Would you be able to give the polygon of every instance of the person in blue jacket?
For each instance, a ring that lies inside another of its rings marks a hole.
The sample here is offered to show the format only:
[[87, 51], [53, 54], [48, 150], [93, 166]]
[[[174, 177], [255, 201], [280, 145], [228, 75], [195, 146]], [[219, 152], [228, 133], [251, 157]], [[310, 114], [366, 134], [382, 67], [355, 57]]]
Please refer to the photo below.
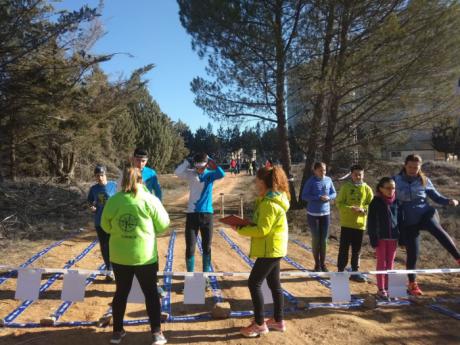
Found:
[[316, 162], [313, 166], [313, 171], [314, 175], [309, 178], [304, 185], [301, 196], [302, 200], [307, 201], [307, 221], [312, 234], [312, 243], [313, 255], [315, 263], [314, 271], [319, 272], [319, 271], [328, 272], [325, 262], [328, 238], [329, 233], [330, 213], [330, 201], [335, 199], [337, 195], [332, 181], [330, 177], [326, 176], [326, 164], [321, 162]]
[[[107, 271], [112, 269], [109, 257], [109, 243], [110, 235], [103, 230], [101, 226], [101, 216], [107, 200], [117, 192], [117, 183], [114, 181], [108, 181], [106, 174], [106, 167], [102, 165], [96, 165], [94, 172], [94, 176], [97, 183], [90, 188], [87, 198], [91, 211], [94, 212], [94, 222], [100, 246], [102, 256]], [[107, 275], [105, 280], [109, 281], [113, 280], [112, 275]]]
[[196, 240], [200, 230], [203, 247], [203, 272], [211, 272], [211, 247], [213, 227], [213, 219], [212, 194], [214, 181], [221, 179], [225, 176], [224, 170], [220, 167], [205, 153], [199, 153], [194, 156], [193, 161], [194, 166], [191, 168], [189, 160], [185, 160], [177, 167], [174, 173], [180, 178], [188, 181], [190, 190], [188, 206], [186, 213], [185, 238], [186, 238], [186, 266], [188, 272], [194, 272], [195, 259], [194, 255], [196, 247]]
[[149, 191], [157, 197], [161, 202], [162, 198], [162, 192], [161, 187], [158, 180], [157, 172], [153, 169], [146, 166], [148, 159], [148, 151], [142, 148], [136, 148], [133, 155], [133, 160], [134, 166], [140, 170], [142, 175], [143, 182]]
[[[406, 265], [407, 269], [415, 269], [419, 253], [420, 230], [426, 230], [437, 239], [440, 244], [449, 252], [459, 265], [460, 263], [460, 253], [449, 235], [440, 224], [438, 215], [436, 209], [428, 203], [428, 197], [440, 205], [446, 205], [457, 206], [459, 202], [455, 199], [449, 199], [439, 193], [435, 188], [430, 179], [426, 177], [421, 168], [422, 164], [422, 158], [418, 155], [412, 154], [406, 157], [404, 166], [400, 173], [394, 177], [396, 185], [396, 196], [402, 210], [402, 223], [400, 227], [401, 244], [405, 245], [407, 254], [407, 258]], [[417, 283], [415, 274], [409, 274], [409, 278], [408, 293], [415, 296], [423, 294]]]

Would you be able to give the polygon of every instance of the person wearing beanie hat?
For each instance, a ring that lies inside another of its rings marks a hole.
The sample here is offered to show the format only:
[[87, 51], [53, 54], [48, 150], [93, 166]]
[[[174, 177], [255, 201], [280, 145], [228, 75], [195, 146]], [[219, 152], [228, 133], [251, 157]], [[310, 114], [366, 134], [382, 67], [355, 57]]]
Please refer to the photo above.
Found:
[[[110, 235], [103, 231], [101, 224], [101, 216], [105, 205], [108, 199], [116, 193], [117, 189], [117, 183], [114, 181], [108, 181], [106, 174], [107, 168], [103, 165], [97, 164], [94, 169], [94, 176], [97, 183], [90, 188], [87, 198], [91, 211], [94, 212], [94, 222], [100, 246], [101, 253], [107, 270], [112, 270], [109, 258], [109, 243]], [[112, 281], [113, 279], [112, 274], [106, 276], [106, 281]]]
[[140, 170], [141, 172], [143, 182], [149, 191], [157, 197], [161, 202], [162, 198], [162, 192], [161, 187], [158, 180], [157, 172], [153, 169], [146, 166], [148, 159], [149, 155], [147, 150], [139, 147], [135, 149], [133, 156], [133, 162], [134, 166]]

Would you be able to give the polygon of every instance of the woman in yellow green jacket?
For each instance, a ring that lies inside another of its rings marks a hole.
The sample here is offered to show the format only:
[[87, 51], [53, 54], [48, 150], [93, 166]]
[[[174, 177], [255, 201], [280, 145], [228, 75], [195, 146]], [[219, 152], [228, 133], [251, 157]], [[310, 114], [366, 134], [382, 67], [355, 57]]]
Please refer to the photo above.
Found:
[[[280, 279], [280, 260], [287, 254], [288, 236], [288, 226], [286, 213], [289, 208], [289, 200], [290, 196], [288, 182], [286, 175], [280, 166], [264, 167], [258, 170], [256, 177], [256, 186], [258, 194], [253, 219], [254, 224], [238, 228], [238, 233], [243, 236], [251, 237], [250, 256], [256, 258], [248, 282], [254, 309], [255, 320], [247, 327], [240, 330], [245, 337], [253, 337], [267, 333], [270, 329], [284, 332], [286, 328], [283, 316], [284, 303]], [[264, 322], [264, 304], [261, 286], [265, 278], [273, 296], [274, 306], [274, 318]]]
[[141, 176], [140, 170], [134, 167], [128, 166], [124, 169], [121, 187], [122, 191], [116, 194], [107, 201], [102, 214], [101, 225], [104, 231], [110, 234], [109, 249], [110, 257], [115, 277], [116, 289], [112, 304], [113, 314], [113, 334], [110, 343], [119, 344], [126, 333], [123, 328], [123, 319], [129, 294], [134, 276], [137, 278], [145, 297], [147, 313], [149, 317], [153, 340], [152, 344], [157, 345], [165, 344], [166, 340], [161, 331], [161, 306], [156, 284], [157, 278], [157, 263], [158, 258], [156, 240], [156, 235], [162, 233], [169, 225], [169, 217], [160, 200], [148, 191], [145, 186], [139, 183]]

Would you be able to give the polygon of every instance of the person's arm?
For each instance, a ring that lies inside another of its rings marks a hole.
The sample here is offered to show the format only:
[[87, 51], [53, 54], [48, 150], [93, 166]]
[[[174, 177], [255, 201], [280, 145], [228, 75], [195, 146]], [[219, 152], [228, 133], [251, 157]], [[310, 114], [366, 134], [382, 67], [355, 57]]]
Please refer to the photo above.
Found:
[[153, 189], [156, 197], [161, 201], [162, 201], [162, 192], [161, 187], [158, 180], [158, 176], [156, 175], [154, 176], [153, 176], [151, 180], [152, 186]]
[[368, 211], [369, 206], [372, 201], [374, 196], [373, 193], [372, 189], [370, 186], [366, 185], [366, 197], [363, 204], [363, 208], [365, 213], [369, 212]]
[[371, 247], [376, 248], [378, 244], [378, 211], [378, 206], [376, 201], [375, 200], [370, 203], [368, 211], [367, 227], [367, 231], [369, 236]]
[[311, 193], [311, 188], [313, 180], [314, 179], [309, 178], [304, 185], [302, 192], [301, 198], [302, 200], [307, 202], [316, 201], [320, 200], [320, 195], [315, 195]]
[[188, 179], [189, 177], [188, 169], [190, 168], [190, 163], [186, 159], [175, 169], [174, 174], [180, 178], [184, 179]]
[[102, 215], [101, 218], [101, 226], [102, 228], [105, 232], [110, 234], [112, 230], [112, 221], [115, 215], [116, 211], [116, 203], [114, 202], [114, 198], [109, 198], [103, 209]]
[[239, 235], [257, 238], [262, 238], [268, 235], [272, 229], [272, 227], [275, 222], [277, 217], [275, 208], [267, 202], [262, 202], [259, 207], [259, 212], [258, 221], [256, 225], [250, 225], [241, 227], [237, 230]]
[[427, 178], [426, 193], [430, 199], [431, 199], [435, 202], [441, 205], [449, 205], [450, 199], [444, 196], [436, 190], [430, 179]]
[[168, 227], [170, 223], [169, 215], [168, 214], [161, 202], [157, 197], [153, 195], [149, 195], [148, 203], [151, 211], [151, 216], [154, 226], [154, 230], [156, 234], [160, 234], [164, 232]]
[[93, 188], [91, 187], [88, 193], [87, 200], [89, 209], [93, 212], [97, 211], [96, 210], [95, 201], [96, 201], [94, 197]]
[[338, 195], [336, 199], [336, 204], [339, 210], [343, 210], [350, 207], [346, 204], [347, 186], [345, 183], [340, 189]]
[[329, 191], [329, 200], [333, 200], [337, 197], [337, 193], [335, 189], [334, 185], [332, 181], [332, 178], [330, 182], [331, 183], [331, 187]]
[[210, 176], [211, 180], [214, 181], [222, 178], [225, 177], [225, 173], [223, 169], [219, 166], [216, 164], [214, 160], [209, 160], [209, 168], [211, 169]]

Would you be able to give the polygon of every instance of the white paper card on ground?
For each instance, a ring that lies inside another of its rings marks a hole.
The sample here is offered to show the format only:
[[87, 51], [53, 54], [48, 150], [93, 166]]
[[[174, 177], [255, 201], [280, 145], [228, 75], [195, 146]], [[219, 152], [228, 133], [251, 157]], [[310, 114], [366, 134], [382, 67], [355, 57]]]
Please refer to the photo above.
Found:
[[205, 304], [205, 292], [206, 282], [202, 272], [196, 272], [191, 276], [185, 276], [184, 289], [184, 304]]
[[351, 298], [349, 283], [349, 274], [331, 274], [331, 282], [332, 302], [335, 303], [346, 302], [350, 302]]
[[145, 302], [145, 298], [143, 294], [142, 290], [136, 276], [134, 276], [132, 286], [130, 292], [128, 296], [128, 303], [144, 304]]
[[42, 270], [40, 269], [19, 269], [18, 274], [17, 285], [15, 295], [15, 299], [22, 300], [37, 300], [39, 297], [39, 291], [41, 282]]
[[88, 276], [87, 274], [82, 274], [77, 271], [73, 270], [69, 270], [64, 275], [63, 289], [61, 293], [61, 300], [66, 301], [75, 302], [84, 300], [86, 284], [86, 280]]
[[266, 279], [263, 282], [261, 287], [264, 300], [264, 304], [273, 304], [273, 299], [271, 291], [268, 286]]
[[407, 297], [406, 282], [407, 278], [406, 275], [402, 274], [388, 274], [389, 285], [388, 292], [390, 297], [393, 298], [403, 297]]

